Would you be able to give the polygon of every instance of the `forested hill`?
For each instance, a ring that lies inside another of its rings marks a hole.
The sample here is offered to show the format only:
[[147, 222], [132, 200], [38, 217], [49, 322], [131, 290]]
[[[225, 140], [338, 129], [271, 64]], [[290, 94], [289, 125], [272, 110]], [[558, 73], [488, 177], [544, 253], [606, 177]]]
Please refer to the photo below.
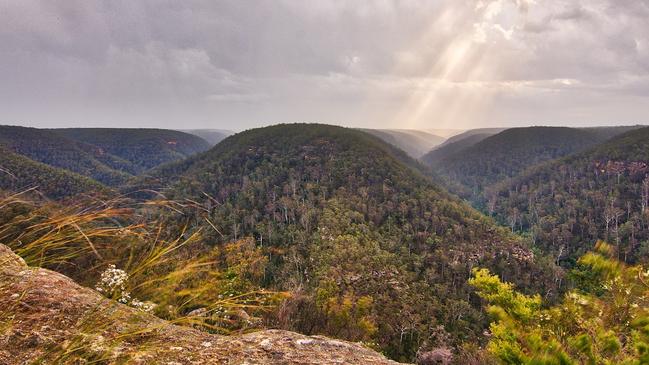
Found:
[[[480, 128], [478, 129], [473, 129], [451, 137], [438, 146], [434, 148], [421, 158], [422, 161], [429, 165], [435, 164], [447, 157], [464, 150], [491, 136], [495, 135], [505, 130], [505, 128]], [[643, 127], [639, 125], [633, 126], [618, 126], [578, 128], [582, 130], [594, 133], [597, 139], [603, 141], [611, 138], [617, 135]]]
[[[287, 150], [297, 144], [303, 144], [305, 149], [311, 149], [316, 151], [312, 144], [320, 138], [325, 138], [331, 134], [342, 142], [344, 141], [348, 147], [354, 149], [354, 143], [360, 143], [364, 146], [370, 144], [383, 156], [389, 156], [417, 173], [428, 174], [429, 168], [410, 157], [403, 150], [372, 135], [358, 130], [315, 124], [282, 124], [270, 127], [253, 129], [230, 136], [208, 151], [174, 163], [164, 165], [145, 174], [146, 179], [139, 179], [136, 184], [154, 184], [146, 187], [167, 188], [172, 184], [193, 171], [202, 171], [206, 165], [230, 158], [234, 158], [234, 154], [249, 147], [254, 150], [261, 146], [270, 146], [275, 157], [296, 152]], [[357, 173], [349, 166], [345, 173], [352, 175]], [[351, 149], [346, 154], [354, 154]], [[316, 157], [314, 152], [309, 156]]]
[[0, 147], [0, 190], [11, 191], [15, 193], [22, 192], [31, 189], [37, 189], [42, 194], [48, 198], [55, 199], [75, 197], [87, 193], [99, 194], [100, 193], [107, 193], [108, 189], [99, 183], [89, 178], [61, 169], [56, 168], [39, 162], [34, 161], [24, 156], [14, 153], [3, 147]]
[[432, 169], [445, 178], [455, 192], [481, 206], [482, 202], [482, 192], [490, 185], [511, 177], [536, 164], [583, 150], [602, 142], [605, 138], [600, 134], [585, 130], [561, 127], [529, 127], [527, 128], [512, 128], [485, 139], [468, 148], [436, 161], [431, 164]]
[[372, 134], [393, 145], [405, 151], [410, 156], [414, 158], [419, 158], [435, 147], [443, 143], [445, 140], [444, 138], [424, 131], [403, 129], [360, 129], [363, 131]]
[[182, 159], [197, 153], [205, 151], [211, 147], [208, 142], [197, 136], [179, 131], [160, 129], [101, 128], [71, 128], [69, 129], [55, 129], [56, 133], [71, 139], [90, 144], [99, 148], [104, 152], [128, 161], [135, 166], [136, 174], [161, 164]]
[[590, 249], [597, 238], [606, 240], [619, 246], [618, 258], [628, 262], [646, 261], [649, 248], [649, 128], [643, 128], [625, 133], [587, 151], [538, 166], [511, 180], [497, 185], [487, 193], [490, 209], [502, 222], [511, 226], [514, 230], [529, 231], [538, 243], [565, 265], [573, 265], [577, 256]]
[[262, 283], [268, 288], [288, 291], [292, 294], [278, 319], [278, 326], [308, 334], [319, 333], [355, 341], [373, 342], [394, 359], [412, 361], [418, 349], [431, 349], [442, 345], [455, 347], [463, 356], [472, 351], [462, 343], [481, 339], [486, 326], [486, 317], [466, 283], [472, 267], [487, 267], [524, 287], [539, 289], [554, 280], [552, 266], [545, 265], [513, 236], [473, 209], [434, 186], [417, 168], [418, 164], [402, 152], [375, 137], [361, 131], [325, 125], [292, 124], [249, 130], [227, 138], [211, 150], [186, 161], [161, 167], [152, 173], [168, 183], [167, 196], [182, 202], [184, 198], [202, 205], [187, 212], [195, 218], [189, 227], [203, 227], [208, 245], [250, 235], [271, 259]]
[[60, 168], [86, 176], [109, 185], [116, 185], [125, 182], [133, 168], [129, 162], [115, 156], [102, 152], [96, 147], [72, 140], [49, 130], [14, 126], [0, 126], [0, 145], [9, 150], [33, 160], [55, 167]]

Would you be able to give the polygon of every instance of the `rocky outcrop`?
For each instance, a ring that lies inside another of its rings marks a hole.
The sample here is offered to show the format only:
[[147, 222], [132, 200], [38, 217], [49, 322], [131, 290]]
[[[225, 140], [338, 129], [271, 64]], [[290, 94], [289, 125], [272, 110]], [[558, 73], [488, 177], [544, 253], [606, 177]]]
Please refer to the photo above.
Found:
[[396, 364], [381, 355], [358, 344], [316, 336], [306, 336], [287, 331], [269, 330], [237, 336], [219, 336], [172, 324], [151, 315], [106, 299], [93, 290], [79, 286], [66, 276], [47, 270], [29, 267], [7, 247], [0, 243], [0, 364], [17, 364], [38, 363], [53, 364], [68, 363], [72, 364], [94, 363], [165, 364], [171, 365], [184, 364]]

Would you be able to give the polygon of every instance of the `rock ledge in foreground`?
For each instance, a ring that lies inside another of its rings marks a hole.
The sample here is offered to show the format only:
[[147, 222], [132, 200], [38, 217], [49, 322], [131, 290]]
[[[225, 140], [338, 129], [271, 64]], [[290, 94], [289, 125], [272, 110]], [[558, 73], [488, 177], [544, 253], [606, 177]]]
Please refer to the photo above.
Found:
[[41, 360], [45, 364], [97, 362], [103, 363], [162, 364], [174, 365], [185, 364], [398, 364], [358, 344], [316, 336], [306, 336], [287, 331], [269, 330], [231, 337], [213, 335], [189, 328], [174, 325], [153, 316], [108, 300], [92, 290], [78, 285], [65, 276], [48, 270], [29, 267], [6, 246], [0, 244], [0, 363], [9, 365], [31, 363]]

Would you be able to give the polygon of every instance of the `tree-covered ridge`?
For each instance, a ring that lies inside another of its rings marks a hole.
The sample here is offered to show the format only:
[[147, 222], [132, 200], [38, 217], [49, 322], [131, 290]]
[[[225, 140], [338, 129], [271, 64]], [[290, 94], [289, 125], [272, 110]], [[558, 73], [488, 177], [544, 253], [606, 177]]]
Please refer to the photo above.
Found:
[[210, 149], [210, 144], [198, 136], [178, 131], [159, 129], [102, 128], [69, 128], [53, 130], [57, 133], [68, 138], [98, 147], [102, 152], [116, 156], [133, 164], [135, 168], [135, 173], [140, 173], [146, 170], [168, 162], [180, 160], [197, 153]]
[[191, 210], [195, 227], [204, 227], [212, 232], [204, 241], [209, 245], [251, 235], [270, 259], [265, 276], [265, 285], [270, 288], [290, 291], [292, 296], [276, 319], [277, 325], [305, 333], [320, 333], [352, 340], [371, 342], [395, 359], [413, 360], [417, 351], [424, 352], [437, 348], [455, 348], [466, 357], [477, 351], [467, 343], [480, 340], [486, 322], [466, 283], [472, 268], [478, 265], [486, 266], [512, 280], [541, 288], [548, 283], [552, 265], [545, 265], [514, 237], [463, 203], [440, 190], [418, 171], [419, 164], [391, 145], [360, 131], [324, 125], [292, 124], [249, 130], [228, 138], [209, 151], [184, 162], [163, 166], [152, 173], [168, 186], [166, 196], [177, 200], [188, 199], [202, 207]]
[[99, 183], [89, 178], [61, 169], [55, 168], [39, 162], [34, 161], [24, 156], [16, 154], [0, 146], [0, 189], [5, 190], [19, 192], [35, 188], [41, 193], [47, 197], [52, 199], [56, 199], [76, 197], [82, 194], [91, 193], [95, 194], [108, 192], [108, 189]]
[[133, 171], [130, 163], [110, 154], [103, 153], [97, 147], [75, 141], [48, 130], [14, 126], [0, 126], [0, 146], [33, 160], [55, 167], [71, 171], [109, 185], [117, 185], [127, 180]]
[[649, 134], [649, 127], [628, 132], [587, 151], [538, 166], [511, 180], [495, 186], [486, 193], [488, 210], [514, 230], [528, 231], [537, 243], [566, 265], [572, 265], [577, 257], [591, 248], [587, 243], [602, 239], [615, 243], [619, 250], [619, 258], [626, 262], [644, 261], [649, 250]]
[[481, 206], [483, 202], [482, 192], [490, 185], [514, 176], [528, 168], [539, 163], [571, 154], [586, 149], [603, 141], [600, 135], [592, 132], [573, 128], [557, 127], [530, 127], [526, 128], [512, 128], [487, 138], [468, 148], [439, 160], [432, 165], [433, 169], [447, 181], [450, 188], [455, 192]]
[[[442, 160], [450, 156], [461, 152], [489, 137], [497, 134], [505, 130], [504, 128], [482, 128], [478, 129], [473, 129], [449, 138], [443, 143], [433, 149], [420, 159], [428, 165], [436, 165]], [[639, 125], [632, 126], [597, 127], [577, 128], [594, 134], [598, 140], [603, 141], [607, 140], [617, 135], [636, 129], [643, 128]]]
[[[428, 173], [428, 167], [411, 158], [402, 150], [376, 137], [360, 131], [326, 125], [296, 123], [298, 124], [282, 124], [270, 127], [253, 129], [230, 136], [208, 151], [201, 154], [197, 154], [178, 162], [166, 164], [148, 172], [148, 174], [135, 181], [139, 187], [145, 186], [152, 186], [160, 188], [167, 187], [193, 171], [201, 171], [213, 162], [224, 161], [235, 158], [245, 158], [249, 156], [236, 156], [242, 152], [253, 152], [258, 155], [263, 153], [264, 149], [259, 149], [256, 145], [267, 145], [273, 148], [273, 157], [277, 158], [290, 152], [288, 148], [296, 144], [302, 144], [306, 150], [311, 149], [310, 156], [315, 157], [314, 147], [308, 144], [319, 138], [324, 138], [334, 136], [353, 148], [355, 143], [368, 144], [373, 144], [377, 153], [390, 155], [391, 159], [399, 162], [417, 172]], [[356, 172], [348, 168], [349, 175]], [[240, 169], [232, 173], [241, 174]], [[352, 149], [347, 153], [353, 153]], [[280, 180], [285, 176], [279, 176]]]

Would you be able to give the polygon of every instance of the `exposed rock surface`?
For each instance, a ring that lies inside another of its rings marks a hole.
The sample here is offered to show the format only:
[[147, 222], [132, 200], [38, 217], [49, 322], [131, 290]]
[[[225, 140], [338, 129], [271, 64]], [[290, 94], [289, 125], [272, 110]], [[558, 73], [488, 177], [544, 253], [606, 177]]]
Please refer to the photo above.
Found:
[[379, 354], [360, 345], [318, 336], [306, 336], [286, 331], [270, 330], [229, 337], [209, 334], [190, 328], [174, 325], [153, 316], [106, 299], [93, 290], [79, 286], [66, 276], [47, 270], [29, 267], [7, 247], [0, 243], [0, 364], [57, 363], [82, 364], [88, 362], [101, 363], [156, 364], [176, 365], [181, 364], [396, 364]]

